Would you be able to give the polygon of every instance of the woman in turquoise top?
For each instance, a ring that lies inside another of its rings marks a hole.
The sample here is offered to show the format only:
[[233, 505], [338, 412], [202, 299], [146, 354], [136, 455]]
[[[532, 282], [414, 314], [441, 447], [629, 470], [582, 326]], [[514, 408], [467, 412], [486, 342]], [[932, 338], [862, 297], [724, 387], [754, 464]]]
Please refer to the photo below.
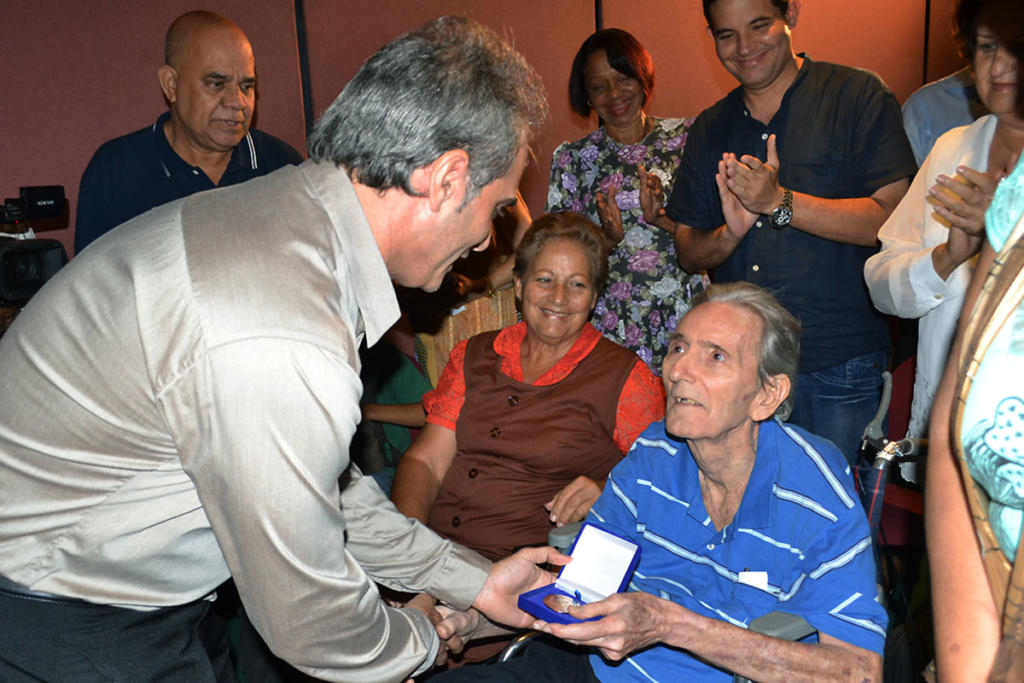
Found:
[[[991, 680], [1024, 681], [1024, 559], [1016, 563], [1024, 505], [1024, 163], [1018, 161], [1012, 173], [1000, 183], [985, 218], [985, 241], [966, 296], [959, 330], [932, 415], [926, 489], [926, 530], [932, 581], [937, 673], [940, 680]], [[1024, 11], [1018, 0], [997, 0], [990, 3], [1000, 8], [998, 59], [1021, 61], [1024, 57]], [[1019, 109], [1024, 110], [1024, 89], [1014, 80]]]

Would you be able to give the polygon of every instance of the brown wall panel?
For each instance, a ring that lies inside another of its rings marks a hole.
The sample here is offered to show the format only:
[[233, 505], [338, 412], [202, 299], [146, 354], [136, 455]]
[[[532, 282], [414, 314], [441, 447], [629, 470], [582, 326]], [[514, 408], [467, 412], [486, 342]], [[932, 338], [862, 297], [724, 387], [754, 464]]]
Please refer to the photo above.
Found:
[[586, 121], [569, 115], [566, 88], [569, 65], [579, 44], [594, 28], [593, 0], [560, 0], [554, 3], [543, 0], [523, 0], [513, 3], [501, 3], [478, 0], [432, 0], [428, 2], [410, 2], [406, 0], [348, 0], [343, 3], [332, 0], [305, 0], [308, 34], [312, 94], [315, 114], [319, 116], [369, 55], [396, 36], [438, 16], [453, 14], [467, 16], [481, 22], [512, 41], [541, 75], [549, 94], [551, 113], [548, 124], [533, 145], [538, 160], [525, 171], [521, 188], [534, 215], [543, 211], [552, 150], [562, 140], [579, 138], [590, 129]]
[[638, 10], [638, 5], [630, 0], [604, 0], [604, 26], [608, 28], [621, 28], [633, 34], [650, 52], [655, 64], [656, 80], [655, 93], [648, 110], [653, 114], [666, 117], [686, 116], [693, 117], [722, 97], [737, 84], [721, 65], [716, 57], [711, 39], [707, 33], [700, 2], [696, 0], [649, 0], [644, 2], [642, 12]]
[[927, 81], [934, 81], [959, 69], [967, 62], [960, 57], [953, 33], [952, 22], [955, 0], [931, 0], [931, 8], [929, 20], [929, 35]]
[[[80, 176], [93, 152], [104, 141], [151, 124], [166, 107], [156, 77], [156, 70], [163, 61], [163, 37], [173, 18], [196, 7], [194, 0], [165, 0], [159, 3], [118, 0], [75, 2], [56, 0], [4, 0], [0, 5], [0, 25], [5, 33], [0, 53], [0, 82], [4, 86], [2, 126], [0, 130], [0, 197], [16, 196], [20, 185], [63, 184], [70, 200], [72, 225]], [[305, 146], [292, 0], [261, 0], [258, 13], [246, 0], [208, 0], [203, 7], [226, 15], [244, 28], [254, 47], [258, 78], [257, 125], [302, 150]], [[60, 239], [71, 254], [74, 226], [40, 236]]]
[[794, 31], [794, 42], [797, 50], [805, 51], [815, 60], [836, 62], [867, 69], [876, 73], [889, 85], [901, 102], [921, 84], [924, 32], [925, 0], [858, 0], [854, 2], [836, 2], [832, 0], [809, 0], [804, 2], [798, 25]]

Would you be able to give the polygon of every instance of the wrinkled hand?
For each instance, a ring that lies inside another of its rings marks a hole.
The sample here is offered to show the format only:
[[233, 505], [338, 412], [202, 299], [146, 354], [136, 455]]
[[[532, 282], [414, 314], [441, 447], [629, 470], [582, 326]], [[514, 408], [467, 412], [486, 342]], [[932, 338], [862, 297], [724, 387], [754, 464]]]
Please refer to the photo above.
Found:
[[559, 527], [583, 519], [602, 492], [602, 485], [585, 476], [579, 476], [547, 502], [544, 506], [550, 513], [550, 520]]
[[667, 632], [668, 625], [666, 617], [670, 608], [678, 608], [679, 606], [645, 592], [616, 593], [604, 600], [568, 609], [569, 613], [578, 619], [604, 618], [594, 621], [587, 621], [571, 624], [557, 624], [540, 621], [534, 622], [533, 628], [550, 634], [574, 644], [599, 648], [603, 655], [613, 661], [621, 660], [632, 652], [663, 640]]
[[733, 153], [723, 154], [722, 160], [725, 164], [725, 176], [728, 187], [739, 199], [745, 209], [754, 214], [768, 214], [781, 203], [783, 193], [778, 181], [779, 163], [774, 133], [767, 140], [767, 156], [764, 162], [751, 155], [744, 155], [738, 159]]
[[664, 206], [665, 198], [664, 189], [660, 178], [652, 173], [648, 173], [642, 165], [638, 165], [637, 169], [640, 182], [639, 199], [644, 221], [651, 225], [655, 225], [658, 220], [666, 215]]
[[751, 228], [757, 219], [757, 215], [747, 210], [736, 195], [729, 189], [726, 179], [725, 161], [719, 161], [719, 167], [715, 180], [719, 191], [723, 213], [726, 221], [727, 230], [737, 239], [742, 239]]
[[520, 593], [552, 583], [555, 577], [549, 572], [542, 569], [537, 565], [544, 563], [560, 566], [569, 562], [571, 558], [549, 547], [525, 548], [494, 564], [484, 585], [473, 604], [481, 612], [491, 620], [513, 628], [523, 628], [532, 623], [534, 618], [517, 607], [517, 599]]
[[[435, 607], [436, 601], [432, 596], [421, 592], [405, 603], [404, 608], [409, 609], [416, 609], [425, 615], [433, 626], [438, 630], [442, 620], [442, 616]], [[463, 646], [461, 640], [456, 633], [453, 645], [459, 649], [454, 649], [445, 638], [441, 638], [443, 644], [438, 649], [434, 665], [439, 666], [446, 662], [449, 648], [455, 652], [461, 652]]]
[[609, 241], [609, 245], [619, 244], [624, 235], [621, 218], [621, 213], [615, 198], [620, 188], [614, 187], [609, 187], [607, 194], [599, 191], [595, 193], [595, 199], [600, 225]]

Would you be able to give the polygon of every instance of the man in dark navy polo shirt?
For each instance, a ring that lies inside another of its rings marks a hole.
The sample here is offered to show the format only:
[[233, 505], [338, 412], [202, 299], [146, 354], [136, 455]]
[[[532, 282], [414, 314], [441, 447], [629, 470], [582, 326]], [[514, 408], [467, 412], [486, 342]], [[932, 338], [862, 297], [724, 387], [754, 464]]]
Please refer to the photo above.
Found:
[[689, 273], [708, 268], [716, 282], [751, 281], [771, 291], [803, 324], [801, 360], [791, 421], [834, 442], [851, 462], [855, 459], [861, 432], [876, 410], [889, 341], [885, 320], [873, 309], [862, 277], [863, 263], [876, 250], [877, 231], [902, 197], [916, 168], [895, 97], [873, 73], [816, 61], [793, 51], [790, 32], [799, 17], [800, 0], [704, 0], [704, 10], [720, 61], [741, 85], [699, 116], [691, 128], [676, 183], [666, 209], [660, 210], [660, 187], [654, 178], [643, 198], [647, 219], [674, 233], [679, 261]]
[[154, 207], [207, 189], [236, 184], [303, 160], [289, 144], [250, 127], [256, 99], [256, 79], [252, 47], [241, 29], [225, 17], [206, 11], [192, 11], [177, 18], [169, 27], [165, 42], [165, 64], [158, 68], [158, 80], [171, 108], [151, 126], [104, 143], [93, 156], [81, 179], [75, 230], [76, 253], [114, 227]]

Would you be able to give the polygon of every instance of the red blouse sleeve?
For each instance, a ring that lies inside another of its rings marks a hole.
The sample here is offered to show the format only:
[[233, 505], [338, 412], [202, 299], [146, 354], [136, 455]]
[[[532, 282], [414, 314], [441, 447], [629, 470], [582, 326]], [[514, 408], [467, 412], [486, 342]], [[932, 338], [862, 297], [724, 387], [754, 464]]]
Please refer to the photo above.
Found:
[[468, 340], [463, 340], [456, 345], [451, 352], [449, 359], [438, 379], [437, 387], [423, 396], [423, 407], [427, 414], [426, 421], [455, 431], [457, 422], [465, 399], [465, 385], [464, 364]]
[[654, 375], [642, 360], [638, 359], [632, 371], [624, 384], [619, 397], [614, 435], [616, 446], [624, 453], [628, 452], [636, 438], [652, 423], [662, 419], [665, 414], [665, 391], [661, 380]]

